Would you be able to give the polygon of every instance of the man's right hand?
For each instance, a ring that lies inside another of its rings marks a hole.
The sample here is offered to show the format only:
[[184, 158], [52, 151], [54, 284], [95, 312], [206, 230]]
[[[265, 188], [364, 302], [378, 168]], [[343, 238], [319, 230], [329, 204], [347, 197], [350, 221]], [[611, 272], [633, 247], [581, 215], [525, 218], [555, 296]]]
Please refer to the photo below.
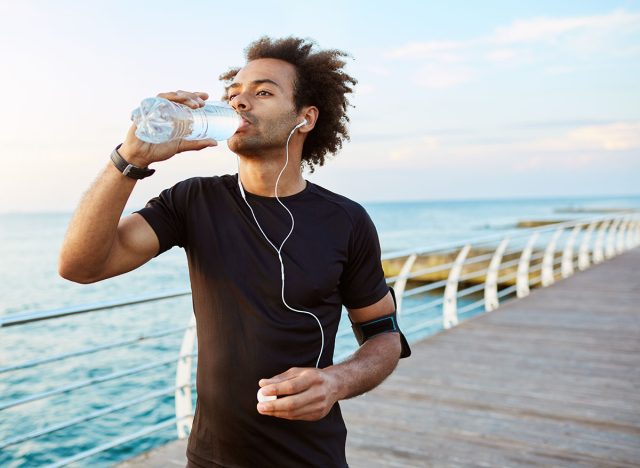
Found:
[[[129, 130], [125, 140], [118, 151], [127, 162], [138, 167], [147, 167], [150, 163], [166, 160], [181, 152], [198, 150], [217, 145], [216, 141], [211, 139], [191, 141], [180, 139], [158, 144], [147, 143], [137, 138], [135, 132], [137, 128], [135, 124], [132, 124]], [[208, 98], [208, 94], [204, 92], [190, 92], [179, 90], [175, 92], [160, 93], [156, 96], [164, 98], [174, 102], [186, 105], [194, 109], [204, 106], [204, 101]]]

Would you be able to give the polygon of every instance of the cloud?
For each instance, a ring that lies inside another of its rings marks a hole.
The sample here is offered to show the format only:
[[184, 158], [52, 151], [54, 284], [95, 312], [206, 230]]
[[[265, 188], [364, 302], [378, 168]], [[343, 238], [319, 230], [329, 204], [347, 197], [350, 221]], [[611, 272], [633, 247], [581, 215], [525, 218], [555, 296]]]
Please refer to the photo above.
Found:
[[485, 145], [472, 142], [471, 145], [475, 145], [478, 151], [486, 153], [508, 151], [515, 155], [539, 155], [544, 154], [546, 158], [556, 158], [561, 165], [567, 156], [575, 155], [569, 164], [574, 166], [578, 162], [582, 165], [595, 161], [587, 156], [596, 154], [604, 158], [609, 158], [609, 152], [625, 152], [640, 150], [640, 121], [634, 122], [621, 121], [602, 124], [582, 125], [569, 130], [564, 130], [560, 135], [534, 138], [523, 138], [513, 141], [497, 142]]
[[504, 49], [505, 46], [517, 46], [522, 44], [555, 42], [563, 36], [574, 33], [592, 34], [600, 31], [607, 31], [617, 33], [627, 30], [636, 31], [640, 28], [640, 13], [633, 13], [622, 10], [617, 10], [607, 14], [584, 17], [556, 18], [548, 17], [541, 17], [515, 21], [509, 25], [496, 27], [492, 33], [467, 40], [460, 40], [411, 42], [386, 52], [383, 56], [388, 59], [430, 59], [448, 61], [453, 57], [460, 61], [471, 49], [480, 47], [496, 49], [494, 53], [504, 57], [505, 53], [514, 56], [514, 50]]
[[439, 140], [435, 136], [427, 135], [401, 145], [395, 148], [390, 151], [390, 160], [396, 163], [399, 162], [409, 163], [409, 165], [414, 164], [418, 160], [423, 166], [426, 160], [432, 160], [427, 157], [435, 154], [439, 147]]
[[[590, 54], [595, 52], [632, 58], [640, 54], [636, 41], [625, 38], [624, 34], [640, 32], [640, 13], [616, 10], [602, 15], [560, 18], [544, 17], [517, 20], [507, 25], [497, 27], [487, 34], [466, 40], [436, 40], [407, 43], [384, 53], [383, 57], [390, 61], [400, 60], [417, 62], [418, 66], [414, 82], [426, 87], [439, 88], [456, 86], [483, 75], [482, 70], [509, 64], [544, 62], [543, 72], [550, 74], [561, 74], [573, 69], [566, 59], [581, 54]], [[549, 58], [558, 63], [548, 63]]]
[[593, 21], [588, 18], [545, 18], [543, 17], [516, 21], [510, 25], [505, 27], [498, 27], [488, 41], [497, 44], [506, 44], [511, 45], [520, 43], [541, 42], [552, 42], [560, 35], [593, 25]]
[[455, 86], [471, 80], [473, 77], [473, 71], [468, 67], [455, 66], [447, 65], [431, 64], [424, 67], [413, 77], [413, 81], [417, 84], [429, 88], [447, 88]]
[[606, 30], [618, 32], [622, 29], [629, 28], [637, 29], [640, 24], [640, 14], [617, 10], [607, 14], [581, 17], [560, 18], [541, 17], [515, 21], [510, 26], [496, 28], [493, 34], [489, 38], [483, 39], [491, 43], [506, 45], [537, 42], [548, 43], [556, 41], [562, 36], [573, 33], [593, 33], [597, 31]]
[[565, 132], [558, 136], [542, 138], [521, 143], [514, 149], [522, 152], [529, 151], [545, 152], [554, 155], [571, 152], [583, 154], [588, 153], [595, 153], [606, 154], [610, 152], [632, 151], [640, 149], [640, 122], [614, 122], [604, 124], [580, 126]]
[[458, 50], [465, 48], [465, 41], [428, 41], [426, 42], [412, 42], [390, 51], [384, 54], [385, 57], [391, 59], [432, 59], [442, 61], [458, 61], [459, 57], [454, 53]]
[[517, 57], [517, 52], [513, 49], [497, 49], [489, 52], [484, 56], [488, 61], [497, 62], [501, 62], [510, 61]]
[[[518, 173], [549, 170], [610, 170], [615, 166], [623, 170], [635, 158], [633, 151], [640, 150], [640, 121], [573, 126], [573, 129], [557, 128], [543, 129], [546, 134], [549, 130], [557, 136], [536, 136], [540, 129], [533, 129], [534, 135], [525, 135], [518, 138], [506, 138], [503, 127], [491, 129], [487, 127], [483, 133], [489, 133], [489, 137], [471, 138], [461, 135], [432, 134], [417, 136], [391, 137], [376, 141], [365, 141], [357, 144], [357, 151], [367, 155], [368, 167], [382, 168], [395, 167], [409, 170], [428, 169], [455, 169], [463, 172], [507, 169]], [[358, 160], [344, 161], [345, 167]], [[490, 138], [495, 131], [496, 137]]]
[[593, 154], [579, 154], [569, 155], [559, 158], [554, 154], [540, 154], [536, 155], [528, 155], [515, 159], [512, 165], [512, 169], [518, 173], [525, 173], [533, 171], [566, 169], [575, 170], [588, 168], [602, 159]]
[[640, 149], [640, 122], [630, 123], [624, 122], [622, 123], [616, 123], [583, 127], [572, 131], [568, 135], [568, 140], [582, 147], [595, 148], [607, 151], [615, 151]]
[[557, 66], [545, 67], [544, 72], [548, 75], [556, 76], [571, 73], [575, 71], [575, 67], [566, 66], [560, 65]]

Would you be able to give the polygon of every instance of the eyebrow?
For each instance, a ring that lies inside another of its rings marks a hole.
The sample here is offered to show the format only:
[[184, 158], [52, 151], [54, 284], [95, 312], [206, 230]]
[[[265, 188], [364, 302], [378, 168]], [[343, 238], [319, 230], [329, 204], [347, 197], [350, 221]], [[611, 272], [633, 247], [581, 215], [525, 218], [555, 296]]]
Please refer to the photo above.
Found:
[[[251, 85], [256, 86], [261, 84], [268, 83], [272, 84], [276, 86], [282, 90], [282, 87], [276, 82], [270, 79], [260, 79], [250, 82]], [[242, 85], [242, 83], [236, 82], [226, 87], [225, 90], [228, 92], [230, 89], [235, 88]]]

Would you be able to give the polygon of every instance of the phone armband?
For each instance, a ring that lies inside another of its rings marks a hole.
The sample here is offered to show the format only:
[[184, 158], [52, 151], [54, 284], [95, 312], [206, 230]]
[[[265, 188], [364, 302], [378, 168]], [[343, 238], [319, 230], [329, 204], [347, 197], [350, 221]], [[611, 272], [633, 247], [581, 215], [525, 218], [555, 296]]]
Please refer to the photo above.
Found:
[[395, 292], [391, 286], [390, 289], [396, 310], [392, 313], [363, 323], [352, 323], [352, 329], [360, 346], [369, 339], [375, 336], [383, 333], [396, 332], [400, 334], [401, 344], [401, 354], [400, 358], [405, 358], [411, 356], [411, 350], [405, 337], [399, 328], [397, 321], [397, 304], [395, 296]]

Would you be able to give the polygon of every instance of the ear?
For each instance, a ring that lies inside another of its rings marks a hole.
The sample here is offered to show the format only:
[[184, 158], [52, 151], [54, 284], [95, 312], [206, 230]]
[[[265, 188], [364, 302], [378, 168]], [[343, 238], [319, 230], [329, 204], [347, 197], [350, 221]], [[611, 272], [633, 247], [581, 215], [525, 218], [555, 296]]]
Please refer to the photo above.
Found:
[[313, 106], [309, 106], [301, 108], [301, 112], [298, 117], [300, 122], [304, 119], [307, 123], [298, 129], [298, 132], [302, 133], [306, 133], [310, 132], [314, 128], [317, 121], [319, 115], [319, 111], [317, 107]]

